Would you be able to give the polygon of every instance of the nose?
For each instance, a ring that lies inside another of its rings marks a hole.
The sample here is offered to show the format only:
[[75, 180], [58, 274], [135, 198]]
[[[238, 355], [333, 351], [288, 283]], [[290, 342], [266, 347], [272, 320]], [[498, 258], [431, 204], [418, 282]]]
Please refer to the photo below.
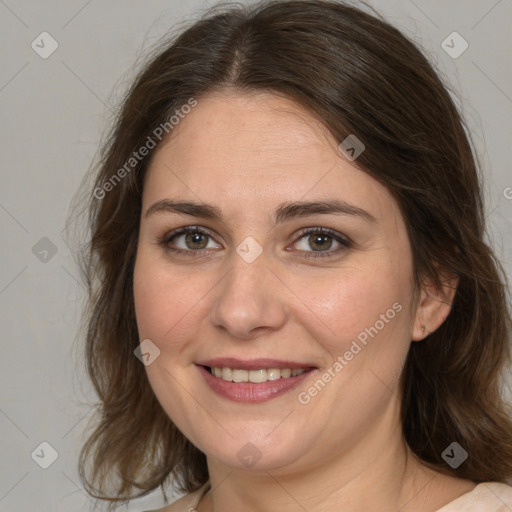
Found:
[[232, 257], [233, 261], [230, 269], [222, 280], [219, 286], [215, 288], [216, 292], [209, 317], [211, 322], [215, 328], [227, 331], [233, 338], [244, 339], [251, 339], [263, 333], [276, 331], [284, 325], [287, 316], [284, 298], [284, 285], [276, 276], [274, 271], [269, 268], [263, 254], [250, 264], [245, 261], [235, 252]]

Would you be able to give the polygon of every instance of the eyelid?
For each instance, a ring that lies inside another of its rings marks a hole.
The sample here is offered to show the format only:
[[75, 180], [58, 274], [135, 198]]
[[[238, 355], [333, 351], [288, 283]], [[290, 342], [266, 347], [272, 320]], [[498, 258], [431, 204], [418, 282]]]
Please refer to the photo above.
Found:
[[353, 244], [353, 241], [347, 236], [333, 229], [319, 226], [313, 226], [309, 227], [303, 228], [296, 233], [295, 236], [296, 237], [295, 241], [297, 241], [305, 236], [305, 235], [317, 233], [328, 235], [337, 240], [341, 243], [345, 243], [349, 245]]
[[[294, 234], [294, 240], [292, 245], [296, 243], [306, 236], [316, 233], [326, 235], [338, 242], [341, 246], [336, 249], [323, 251], [309, 251], [299, 250], [298, 252], [303, 254], [304, 258], [333, 257], [342, 251], [353, 247], [353, 241], [347, 236], [332, 229], [319, 226], [309, 226], [301, 229]], [[209, 229], [201, 226], [191, 225], [174, 229], [159, 237], [157, 243], [176, 254], [180, 253], [192, 256], [199, 253], [208, 254], [207, 248], [199, 249], [191, 249], [171, 248], [167, 246], [173, 238], [193, 232], [197, 232], [207, 236], [217, 244], [216, 238]]]
[[[179, 228], [173, 229], [167, 232], [162, 236], [158, 238], [157, 242], [160, 244], [168, 244], [172, 239], [181, 235], [185, 235], [189, 233], [195, 233], [197, 232], [207, 236], [216, 243], [220, 245], [216, 240], [216, 236], [214, 236], [213, 232], [208, 229], [201, 226], [192, 225], [190, 226], [184, 226]], [[188, 250], [183, 250], [184, 253], [186, 251], [191, 252], [195, 250], [190, 249], [186, 249]], [[200, 250], [204, 252], [204, 249]]]

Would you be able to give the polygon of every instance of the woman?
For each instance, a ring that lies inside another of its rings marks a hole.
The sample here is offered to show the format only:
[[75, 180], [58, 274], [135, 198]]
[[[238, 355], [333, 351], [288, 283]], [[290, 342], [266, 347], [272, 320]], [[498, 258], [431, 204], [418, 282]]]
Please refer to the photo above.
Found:
[[505, 276], [484, 240], [484, 220], [479, 175], [463, 123], [442, 82], [416, 46], [383, 20], [346, 4], [319, 0], [278, 2], [220, 9], [191, 26], [151, 60], [131, 88], [103, 155], [90, 206], [92, 237], [85, 270], [89, 279], [91, 300], [87, 337], [88, 370], [100, 398], [100, 419], [81, 454], [81, 475], [90, 493], [114, 505], [171, 483], [188, 494], [161, 511], [281, 510], [288, 511], [492, 511], [512, 509], [512, 425], [499, 388], [509, 355], [510, 314], [507, 310]]

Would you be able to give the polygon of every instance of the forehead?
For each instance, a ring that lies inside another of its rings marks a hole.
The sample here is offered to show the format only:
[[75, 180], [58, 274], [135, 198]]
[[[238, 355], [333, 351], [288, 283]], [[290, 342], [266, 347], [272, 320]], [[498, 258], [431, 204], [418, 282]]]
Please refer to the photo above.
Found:
[[362, 203], [376, 218], [398, 213], [395, 201], [384, 186], [341, 156], [337, 148], [337, 143], [322, 124], [289, 99], [265, 93], [247, 95], [220, 92], [200, 98], [196, 107], [180, 121], [171, 134], [156, 150], [148, 170], [144, 187], [144, 206], [169, 196], [217, 203], [234, 217], [287, 201], [337, 198], [355, 204]]

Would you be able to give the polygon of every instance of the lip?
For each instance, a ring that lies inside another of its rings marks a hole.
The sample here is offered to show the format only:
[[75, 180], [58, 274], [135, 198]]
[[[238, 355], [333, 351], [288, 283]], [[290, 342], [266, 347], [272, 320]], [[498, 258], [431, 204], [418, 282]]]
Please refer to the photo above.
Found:
[[[256, 403], [264, 402], [283, 395], [293, 390], [313, 374], [317, 369], [307, 365], [266, 359], [262, 359], [249, 361], [243, 361], [231, 359], [215, 359], [207, 362], [211, 364], [196, 364], [196, 365], [205, 382], [213, 392], [222, 397], [235, 402]], [[211, 374], [207, 367], [215, 366], [251, 370], [263, 368], [308, 368], [307, 371], [297, 376], [259, 383], [244, 382], [238, 383], [226, 381]]]
[[288, 368], [293, 369], [309, 369], [315, 367], [310, 363], [304, 363], [280, 360], [265, 358], [261, 358], [248, 360], [244, 360], [228, 357], [230, 358], [216, 358], [203, 361], [196, 363], [198, 365], [212, 367], [224, 367], [247, 370], [253, 370], [269, 368], [284, 369]]

